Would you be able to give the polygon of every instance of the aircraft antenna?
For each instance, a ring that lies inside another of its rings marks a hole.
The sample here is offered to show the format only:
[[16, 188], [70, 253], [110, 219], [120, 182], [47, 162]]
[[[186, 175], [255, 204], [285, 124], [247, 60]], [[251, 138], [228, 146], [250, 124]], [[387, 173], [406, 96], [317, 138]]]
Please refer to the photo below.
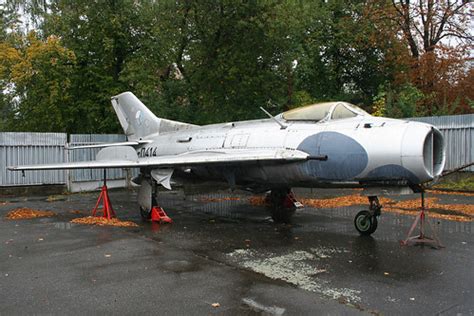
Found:
[[282, 129], [286, 129], [287, 127], [288, 126], [284, 124], [278, 120], [262, 107], [259, 108], [263, 111], [263, 112], [277, 123], [281, 128]]

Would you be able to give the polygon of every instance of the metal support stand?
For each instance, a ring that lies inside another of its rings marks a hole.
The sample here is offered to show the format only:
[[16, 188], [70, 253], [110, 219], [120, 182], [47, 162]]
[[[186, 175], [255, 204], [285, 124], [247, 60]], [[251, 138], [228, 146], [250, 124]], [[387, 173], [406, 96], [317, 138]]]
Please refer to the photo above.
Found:
[[102, 187], [101, 192], [98, 199], [96, 204], [92, 212], [92, 216], [96, 216], [97, 211], [101, 201], [103, 205], [102, 212], [103, 213], [102, 217], [109, 219], [116, 217], [115, 213], [113, 209], [108, 195], [108, 191], [106, 183], [106, 169], [104, 169], [104, 183]]
[[[438, 249], [444, 247], [441, 243], [439, 239], [437, 238], [436, 233], [431, 224], [427, 219], [427, 214], [425, 210], [424, 191], [421, 191], [421, 208], [419, 213], [416, 217], [409, 231], [406, 239], [400, 242], [402, 246], [403, 245], [408, 245], [411, 243], [417, 245], [421, 244], [422, 245], [426, 244]], [[427, 224], [433, 234], [433, 237], [426, 236], [425, 231], [425, 225]], [[417, 235], [412, 235], [419, 222], [420, 229], [420, 233]]]
[[151, 221], [153, 222], [166, 223], [170, 223], [174, 222], [172, 220], [165, 212], [161, 207], [157, 206], [153, 206], [152, 210], [151, 211]]

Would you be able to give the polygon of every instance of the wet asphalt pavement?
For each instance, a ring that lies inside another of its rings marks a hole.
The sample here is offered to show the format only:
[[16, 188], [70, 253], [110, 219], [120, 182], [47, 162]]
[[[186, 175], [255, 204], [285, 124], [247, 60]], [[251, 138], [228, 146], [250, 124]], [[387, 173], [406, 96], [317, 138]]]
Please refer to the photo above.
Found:
[[[383, 213], [373, 237], [359, 237], [353, 225], [353, 218], [361, 206], [327, 209], [304, 208], [295, 215], [292, 225], [273, 224], [264, 206], [251, 206], [245, 193], [184, 194], [180, 191], [160, 194], [161, 204], [173, 219], [175, 224], [163, 225], [141, 222], [135, 201], [135, 193], [126, 190], [110, 192], [111, 200], [120, 219], [138, 222], [139, 228], [99, 227], [70, 224], [71, 219], [88, 215], [96, 200], [98, 193], [66, 195], [48, 202], [47, 197], [15, 198], [1, 198], [12, 202], [0, 207], [0, 314], [74, 314], [111, 313], [130, 314], [155, 312], [163, 315], [242, 314], [246, 315], [345, 314], [370, 313], [393, 314], [474, 314], [474, 238], [472, 222], [432, 220], [445, 247], [440, 250], [417, 246], [401, 247], [398, 241], [404, 238], [413, 220], [413, 216]], [[6, 212], [19, 207], [56, 211], [57, 217], [26, 220], [5, 220]], [[473, 197], [441, 195], [444, 202], [474, 204]], [[349, 191], [323, 190], [320, 195], [337, 196]]]

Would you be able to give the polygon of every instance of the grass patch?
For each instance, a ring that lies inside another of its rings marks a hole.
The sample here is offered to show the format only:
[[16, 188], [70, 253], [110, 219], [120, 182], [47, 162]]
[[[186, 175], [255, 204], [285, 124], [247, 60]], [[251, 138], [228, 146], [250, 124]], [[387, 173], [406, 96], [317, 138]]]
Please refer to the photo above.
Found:
[[440, 189], [458, 190], [467, 191], [474, 191], [474, 175], [470, 175], [472, 176], [467, 176], [457, 180], [447, 180], [437, 184], [433, 187]]

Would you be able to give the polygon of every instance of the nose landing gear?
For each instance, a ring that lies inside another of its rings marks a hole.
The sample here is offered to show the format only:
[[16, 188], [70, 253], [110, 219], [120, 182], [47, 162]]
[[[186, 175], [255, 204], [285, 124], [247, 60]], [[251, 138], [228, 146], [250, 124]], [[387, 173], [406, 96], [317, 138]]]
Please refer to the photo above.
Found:
[[380, 216], [382, 207], [377, 196], [369, 196], [369, 210], [363, 210], [357, 213], [354, 219], [354, 224], [356, 229], [361, 235], [368, 236], [375, 232], [377, 228], [378, 222], [377, 217]]

